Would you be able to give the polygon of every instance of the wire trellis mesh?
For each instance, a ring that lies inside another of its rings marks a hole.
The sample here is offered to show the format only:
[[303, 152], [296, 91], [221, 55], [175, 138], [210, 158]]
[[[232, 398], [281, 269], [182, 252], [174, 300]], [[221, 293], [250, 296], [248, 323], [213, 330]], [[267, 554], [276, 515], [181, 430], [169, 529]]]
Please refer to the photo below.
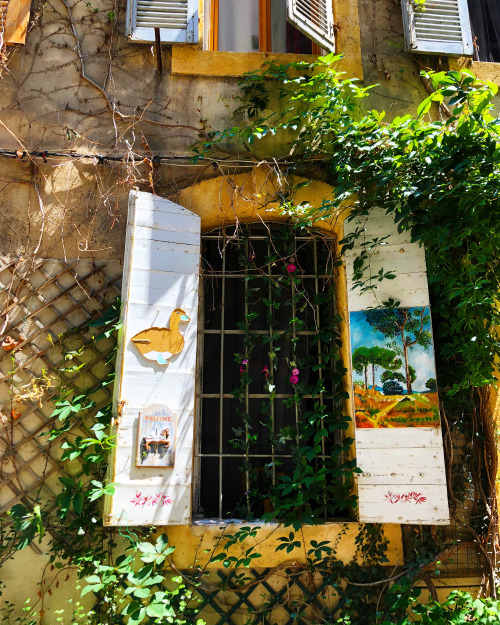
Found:
[[[64, 262], [59, 260], [46, 259], [33, 262], [0, 258], [0, 320], [2, 324], [0, 358], [0, 413], [2, 424], [0, 431], [0, 477], [2, 484], [0, 491], [0, 513], [4, 513], [17, 503], [31, 505], [38, 499], [53, 501], [59, 489], [58, 477], [67, 474], [78, 475], [79, 463], [61, 463], [60, 443], [51, 444], [46, 433], [54, 424], [54, 401], [64, 389], [78, 391], [100, 387], [100, 382], [109, 374], [112, 364], [108, 362], [115, 340], [92, 341], [92, 329], [84, 326], [91, 320], [99, 317], [102, 311], [119, 296], [119, 283], [122, 271], [121, 263], [114, 261], [91, 262], [87, 261]], [[93, 398], [96, 410], [110, 401], [109, 391], [101, 388]], [[70, 433], [77, 435], [80, 421], [76, 419]], [[74, 330], [83, 327], [84, 332]]]

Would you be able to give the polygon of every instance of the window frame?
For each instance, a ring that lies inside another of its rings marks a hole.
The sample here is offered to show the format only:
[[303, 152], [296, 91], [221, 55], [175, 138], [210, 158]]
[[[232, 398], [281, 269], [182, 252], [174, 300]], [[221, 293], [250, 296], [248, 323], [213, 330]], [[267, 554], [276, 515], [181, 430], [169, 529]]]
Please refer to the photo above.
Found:
[[[202, 402], [205, 397], [203, 386], [203, 371], [205, 363], [204, 338], [207, 334], [221, 334], [221, 352], [223, 348], [224, 336], [239, 333], [234, 330], [224, 328], [224, 321], [220, 330], [207, 330], [204, 321], [204, 295], [207, 281], [203, 273], [204, 260], [203, 249], [203, 240], [219, 239], [225, 250], [227, 238], [226, 230], [234, 226], [228, 225], [224, 227], [219, 226], [201, 231], [200, 262], [200, 277], [198, 315], [198, 328], [196, 378], [196, 393], [195, 426], [193, 456], [192, 510], [191, 525], [203, 525], [229, 522], [222, 513], [224, 488], [223, 483], [223, 459], [238, 455], [224, 453], [222, 449], [223, 415], [222, 400], [227, 398], [221, 383], [219, 394], [217, 398], [207, 395], [211, 399], [217, 399], [221, 402], [219, 415], [220, 443], [218, 453], [203, 453], [202, 442], [201, 436], [203, 420]], [[219, 511], [219, 516], [203, 516], [199, 514], [200, 506], [202, 458], [218, 458], [220, 469], [219, 481], [216, 487]], [[337, 278], [334, 266], [331, 275], [302, 276], [306, 279], [314, 278], [316, 292], [319, 292], [319, 279], [327, 279], [331, 282], [333, 314], [335, 315], [338, 307]], [[312, 240], [315, 236], [323, 237], [327, 242], [334, 242], [338, 239], [333, 233], [327, 234], [318, 229], [306, 235], [295, 234], [295, 240], [300, 242]], [[332, 517], [321, 518], [321, 525], [346, 522], [348, 515], [338, 514]], [[283, 222], [272, 220], [247, 222], [245, 226], [259, 225], [263, 223], [268, 228], [286, 226]], [[250, 520], [243, 518], [236, 521], [240, 523], [256, 523], [268, 525], [274, 525], [280, 521]], [[234, 272], [226, 271], [224, 262], [222, 272], [214, 277], [227, 281], [228, 275]], [[314, 261], [317, 273], [318, 243], [314, 242]], [[264, 239], [264, 234], [252, 234], [248, 240], [252, 241]], [[348, 453], [343, 451], [341, 462], [355, 450], [353, 442]], [[321, 457], [326, 460], [330, 455], [324, 450], [325, 441], [322, 441], [323, 451]], [[299, 335], [313, 335], [313, 330], [298, 331]], [[343, 430], [338, 430], [335, 438], [347, 436]], [[288, 455], [277, 453], [276, 458], [284, 458]], [[248, 458], [261, 457], [250, 452]], [[273, 468], [273, 483], [276, 479], [275, 468]], [[286, 395], [280, 394], [276, 399], [283, 399]], [[224, 368], [219, 371], [222, 381]], [[287, 397], [293, 397], [293, 392], [288, 392]], [[256, 330], [256, 334], [265, 334], [260, 330]], [[335, 444], [342, 444], [341, 440], [335, 440]], [[268, 455], [274, 458], [274, 451]], [[312, 398], [305, 395], [303, 399]], [[251, 394], [249, 399], [255, 399]], [[320, 371], [319, 378], [323, 379]], [[225, 299], [222, 304], [224, 310]], [[230, 279], [236, 277], [229, 275]], [[351, 489], [355, 488], [353, 482]]]
[[[259, 52], [272, 53], [271, 22], [271, 0], [259, 0]], [[207, 42], [209, 51], [218, 51], [219, 17], [219, 0], [208, 0], [209, 4], [209, 12]], [[319, 56], [323, 53], [322, 48], [307, 35], [310, 40], [312, 45], [311, 54]], [[283, 52], [275, 54], [292, 54], [294, 53]], [[239, 52], [243, 54], [248, 54], [248, 52]]]

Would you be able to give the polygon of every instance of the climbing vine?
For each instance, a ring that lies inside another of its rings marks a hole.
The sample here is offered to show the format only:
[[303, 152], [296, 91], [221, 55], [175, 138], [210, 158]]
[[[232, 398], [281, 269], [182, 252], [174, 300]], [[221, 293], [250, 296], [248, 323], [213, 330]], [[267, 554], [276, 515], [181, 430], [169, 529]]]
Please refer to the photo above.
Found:
[[[472, 520], [462, 528], [487, 564], [489, 591], [495, 596], [495, 570], [497, 565], [498, 519], [496, 499], [497, 439], [488, 388], [495, 386], [499, 347], [496, 328], [500, 322], [497, 303], [500, 274], [499, 178], [500, 170], [499, 119], [492, 114], [497, 85], [479, 80], [469, 71], [423, 72], [423, 78], [433, 91], [418, 107], [416, 116], [407, 115], [386, 121], [384, 112], [363, 110], [371, 90], [339, 74], [334, 67], [339, 57], [329, 56], [312, 63], [268, 64], [265, 69], [247, 75], [243, 80], [240, 113], [244, 122], [235, 127], [212, 134], [211, 140], [198, 143], [193, 148], [198, 156], [221, 156], [220, 147], [229, 142], [260, 157], [283, 185], [275, 198], [284, 213], [294, 218], [299, 227], [309, 227], [321, 220], [338, 219], [344, 214], [360, 218], [380, 207], [391, 216], [400, 231], [410, 231], [412, 240], [425, 246], [436, 346], [438, 380], [449, 467], [450, 499], [455, 510], [460, 503], [454, 492], [464, 494], [463, 480], [474, 490]], [[375, 239], [360, 245], [362, 250], [354, 264], [356, 288], [375, 291], [380, 281], [394, 277], [397, 267], [389, 267], [371, 276], [369, 258], [384, 241]], [[312, 184], [314, 178], [328, 181], [335, 189], [320, 205], [293, 202], [296, 189]], [[452, 469], [452, 429], [473, 442], [462, 476]], [[352, 248], [363, 232], [362, 226], [341, 240], [342, 253]], [[294, 175], [300, 175], [310, 181], [294, 185]], [[449, 114], [443, 119], [433, 119], [444, 107]], [[397, 301], [380, 302], [380, 307], [397, 305]], [[268, 158], [272, 150], [276, 160], [271, 164]], [[283, 146], [278, 157], [275, 145]]]
[[[361, 109], [370, 91], [337, 73], [332, 55], [310, 64], [271, 65], [243, 79], [238, 126], [214, 133], [193, 148], [196, 158], [223, 157], [228, 143], [259, 157], [273, 155], [264, 165], [283, 182], [277, 200], [295, 228], [311, 229], [318, 220], [336, 218], [344, 211], [360, 217], [379, 206], [392, 216], [396, 224], [425, 246], [431, 292], [440, 391], [449, 452], [449, 429], [456, 428], [471, 440], [469, 470], [451, 475], [451, 500], [455, 503], [468, 492], [464, 482], [471, 482], [475, 493], [472, 505], [475, 523], [464, 528], [488, 566], [487, 588], [494, 596], [497, 543], [496, 480], [496, 433], [485, 387], [494, 383], [499, 347], [497, 339], [500, 235], [498, 215], [500, 143], [498, 139], [499, 120], [490, 114], [496, 85], [479, 82], [468, 72], [442, 72], [425, 76], [436, 90], [420, 105], [416, 115], [386, 121], [384, 113]], [[113, 415], [110, 405], [96, 412], [92, 394], [69, 392], [61, 386], [54, 414], [59, 423], [48, 434], [62, 445], [64, 461], [81, 460], [81, 475], [60, 477], [61, 490], [55, 503], [38, 501], [32, 509], [17, 503], [2, 526], [2, 559], [8, 559], [16, 551], [49, 535], [52, 565], [57, 569], [77, 568], [84, 594], [95, 593], [95, 607], [88, 613], [78, 600], [70, 609], [71, 623], [191, 623], [196, 620], [196, 588], [204, 588], [205, 568], [189, 573], [176, 571], [170, 557], [176, 546], [151, 529], [112, 531], [101, 529], [101, 497], [114, 491], [104, 480], [106, 454], [114, 444], [109, 428]], [[311, 617], [304, 606], [297, 605], [296, 621], [393, 624], [404, 625], [410, 621], [409, 605], [425, 622], [498, 622], [498, 604], [492, 600], [474, 600], [464, 593], [453, 593], [444, 604], [434, 600], [421, 608], [413, 604], [419, 592], [415, 581], [423, 581], [436, 599], [432, 576], [449, 549], [439, 532], [419, 536], [416, 547], [407, 554], [404, 569], [387, 572], [387, 542], [378, 526], [361, 526], [351, 562], [339, 562], [335, 555], [346, 530], [341, 530], [337, 543], [311, 541], [303, 566], [286, 566], [287, 577], [322, 574], [340, 600]], [[355, 462], [338, 460], [349, 442], [345, 438], [325, 464], [320, 442], [348, 424], [340, 407], [345, 398], [335, 325], [319, 326], [315, 340], [328, 346], [319, 359], [302, 356], [295, 342], [298, 319], [293, 315], [288, 329], [294, 348], [288, 359], [292, 406], [302, 410], [306, 394], [313, 399], [298, 429], [272, 434], [292, 442], [295, 463], [292, 472], [262, 489], [260, 476], [250, 479], [243, 504], [247, 514], [256, 500], [270, 499], [274, 516], [289, 526], [290, 532], [280, 540], [279, 550], [288, 554], [306, 548], [301, 533], [302, 526], [355, 503], [346, 484], [329, 491], [332, 477], [351, 477]], [[283, 270], [279, 284], [266, 271], [249, 280], [243, 350], [234, 357], [242, 375], [233, 395], [239, 403], [240, 430], [234, 433], [233, 446], [246, 452], [253, 435], [244, 397], [252, 380], [249, 369], [257, 339], [252, 331], [253, 305], [266, 298], [266, 322], [272, 327], [281, 305], [280, 292], [289, 288], [293, 306], [326, 306], [327, 292], [310, 301], [302, 295], [296, 257], [284, 231], [283, 249], [264, 263], [280, 262]], [[257, 546], [244, 550], [240, 557], [229, 556], [229, 549], [254, 536], [255, 528], [245, 526], [233, 534], [225, 530], [213, 560], [225, 568], [254, 566], [260, 555]], [[270, 424], [280, 337], [271, 332], [266, 339], [266, 356], [259, 371], [270, 400], [263, 402], [262, 421]], [[295, 174], [312, 181], [313, 177], [328, 181], [335, 191], [318, 206], [294, 203]], [[357, 265], [359, 288], [373, 289], [391, 274], [362, 277], [377, 241], [364, 248]], [[117, 306], [96, 323], [96, 342], [117, 329]], [[452, 113], [448, 120], [431, 120], [433, 106], [445, 102]], [[67, 435], [72, 421], [80, 420], [85, 433], [75, 438]], [[240, 259], [242, 269], [255, 268], [255, 259], [246, 249]], [[343, 251], [351, 248], [361, 233], [359, 229], [339, 243]], [[322, 372], [322, 384], [305, 382], [307, 371]], [[255, 620], [271, 617], [272, 601], [255, 614]], [[243, 573], [234, 585], [247, 591], [248, 580]], [[288, 148], [276, 155], [274, 135]], [[25, 623], [33, 622], [34, 607], [27, 605]], [[1, 615], [5, 624], [12, 622], [8, 604]], [[113, 383], [112, 360], [104, 385]], [[328, 493], [317, 510], [320, 491]], [[330, 413], [324, 408], [327, 400], [336, 408]], [[250, 464], [244, 470], [252, 477]]]

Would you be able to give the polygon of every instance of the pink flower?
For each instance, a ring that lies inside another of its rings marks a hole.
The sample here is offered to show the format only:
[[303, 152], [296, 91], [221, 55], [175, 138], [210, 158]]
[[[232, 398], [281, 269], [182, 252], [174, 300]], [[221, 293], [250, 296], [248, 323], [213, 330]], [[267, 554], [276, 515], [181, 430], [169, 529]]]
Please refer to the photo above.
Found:
[[295, 272], [297, 268], [295, 264], [293, 263], [289, 263], [287, 266], [287, 270], [290, 274]]
[[290, 377], [290, 383], [294, 385], [296, 385], [298, 382], [298, 376], [292, 374]]
[[254, 262], [255, 258], [255, 254], [251, 253], [251, 255], [250, 253], [248, 259], [250, 262]]
[[242, 365], [247, 365], [248, 363], [248, 359], [244, 359], [242, 362]]
[[297, 376], [299, 375], [299, 370], [298, 368], [294, 368], [292, 371], [292, 375]]
[[268, 368], [267, 364], [262, 370], [262, 373], [264, 373], [266, 380], [267, 378], [268, 377], [270, 373], [268, 369]]

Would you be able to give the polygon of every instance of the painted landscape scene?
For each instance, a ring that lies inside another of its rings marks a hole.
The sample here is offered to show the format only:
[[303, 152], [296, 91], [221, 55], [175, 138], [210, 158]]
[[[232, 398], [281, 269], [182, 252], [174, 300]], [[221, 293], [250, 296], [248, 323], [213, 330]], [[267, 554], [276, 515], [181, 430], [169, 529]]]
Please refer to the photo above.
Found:
[[356, 427], [361, 428], [413, 427], [440, 427], [440, 421], [434, 355], [430, 322], [429, 307], [408, 308], [375, 309], [350, 313], [351, 344], [354, 381], [354, 392]]

